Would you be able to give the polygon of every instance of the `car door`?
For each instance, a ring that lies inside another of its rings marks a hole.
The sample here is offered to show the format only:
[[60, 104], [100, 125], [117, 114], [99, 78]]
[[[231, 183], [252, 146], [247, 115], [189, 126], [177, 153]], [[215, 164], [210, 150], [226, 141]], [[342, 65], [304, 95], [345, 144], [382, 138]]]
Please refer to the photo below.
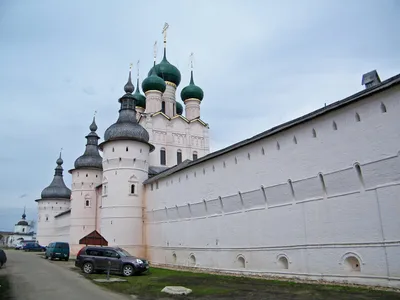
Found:
[[91, 261], [93, 262], [95, 271], [96, 270], [106, 270], [107, 264], [106, 259], [104, 256], [104, 251], [103, 249], [93, 248], [88, 250], [87, 251], [87, 255], [91, 257], [92, 258]]
[[121, 269], [121, 262], [119, 254], [114, 250], [108, 249], [106, 250], [104, 250], [104, 255], [106, 259], [106, 264], [107, 268], [109, 263], [110, 265], [110, 270], [115, 272], [116, 271], [120, 271]]

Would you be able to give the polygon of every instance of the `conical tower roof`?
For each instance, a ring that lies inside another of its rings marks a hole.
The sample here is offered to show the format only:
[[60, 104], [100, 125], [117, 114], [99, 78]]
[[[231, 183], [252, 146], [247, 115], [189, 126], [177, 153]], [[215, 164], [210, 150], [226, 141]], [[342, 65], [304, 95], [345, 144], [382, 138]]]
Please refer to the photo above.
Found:
[[57, 167], [55, 169], [55, 174], [53, 180], [50, 185], [43, 190], [41, 194], [41, 198], [44, 199], [70, 199], [71, 193], [71, 189], [67, 188], [63, 180], [63, 169], [62, 167], [63, 161], [61, 157], [61, 152], [60, 155], [56, 162], [57, 163]]
[[98, 146], [98, 140], [100, 139], [96, 132], [97, 126], [95, 121], [95, 117], [93, 117], [93, 121], [89, 128], [91, 132], [86, 136], [87, 142], [84, 154], [76, 159], [74, 165], [75, 169], [95, 169], [102, 170], [102, 158], [99, 153]]

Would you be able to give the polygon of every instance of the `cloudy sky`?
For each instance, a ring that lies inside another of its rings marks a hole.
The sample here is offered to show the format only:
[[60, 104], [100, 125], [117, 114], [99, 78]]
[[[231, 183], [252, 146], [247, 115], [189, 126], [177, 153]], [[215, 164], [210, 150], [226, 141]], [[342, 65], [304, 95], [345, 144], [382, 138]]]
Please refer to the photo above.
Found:
[[[361, 90], [361, 75], [376, 68], [382, 80], [400, 73], [400, 2], [395, 0], [314, 0], [254, 0], [250, 1], [222, 0], [141, 1], [125, 0], [106, 1], [2, 0], [0, 6], [0, 131], [2, 143], [0, 149], [0, 229], [11, 229], [26, 204], [29, 220], [36, 217], [36, 201], [42, 189], [51, 182], [58, 153], [63, 147], [64, 169], [71, 169], [76, 158], [83, 153], [88, 128], [95, 109], [101, 137], [106, 128], [116, 120], [119, 107], [117, 100], [123, 93], [129, 64], [140, 59], [140, 71], [143, 77], [151, 67], [154, 41], [158, 40], [160, 60], [162, 49], [162, 28], [165, 22], [169, 22], [168, 43], [168, 60], [179, 68], [182, 74], [182, 82], [177, 92], [189, 82], [189, 56], [192, 51], [195, 55], [195, 81], [205, 92], [201, 114], [202, 119], [210, 124], [211, 146], [213, 151], [265, 130], [273, 126], [350, 95]], [[65, 182], [70, 185], [70, 175], [66, 173]]]

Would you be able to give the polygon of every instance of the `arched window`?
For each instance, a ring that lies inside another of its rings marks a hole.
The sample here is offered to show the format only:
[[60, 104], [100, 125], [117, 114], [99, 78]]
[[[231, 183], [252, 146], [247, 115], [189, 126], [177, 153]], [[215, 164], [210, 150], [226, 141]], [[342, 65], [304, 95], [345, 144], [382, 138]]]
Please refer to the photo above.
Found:
[[312, 129], [312, 134], [313, 138], [316, 138], [317, 137], [316, 130], [314, 129]]
[[128, 147], [126, 147], [126, 152], [128, 152]]
[[245, 267], [246, 262], [245, 264], [245, 258], [243, 256], [239, 255], [237, 258], [237, 263], [239, 268], [245, 268]]
[[164, 114], [165, 113], [166, 105], [165, 101], [162, 101], [161, 105], [162, 104], [161, 110]]
[[194, 151], [193, 154], [193, 160], [194, 160], [198, 159], [198, 155], [196, 151]]
[[90, 200], [86, 199], [88, 200], [85, 200], [85, 205], [86, 207], [90, 207]]
[[179, 148], [177, 151], [177, 164], [183, 163], [182, 162], [182, 152]]
[[173, 252], [172, 258], [174, 265], [177, 261], [177, 255], [174, 253]]
[[289, 263], [288, 264], [288, 259], [284, 256], [283, 255], [278, 258], [277, 265], [278, 265], [280, 269], [288, 269]]
[[161, 148], [160, 151], [160, 164], [162, 165], [166, 165], [166, 152], [165, 148]]
[[23, 228], [22, 230], [23, 234], [25, 232], [25, 228]]
[[131, 184], [130, 188], [130, 192], [131, 194], [135, 194], [135, 184]]
[[189, 265], [193, 267], [196, 266], [196, 256], [195, 258], [194, 254], [191, 254], [189, 258]]

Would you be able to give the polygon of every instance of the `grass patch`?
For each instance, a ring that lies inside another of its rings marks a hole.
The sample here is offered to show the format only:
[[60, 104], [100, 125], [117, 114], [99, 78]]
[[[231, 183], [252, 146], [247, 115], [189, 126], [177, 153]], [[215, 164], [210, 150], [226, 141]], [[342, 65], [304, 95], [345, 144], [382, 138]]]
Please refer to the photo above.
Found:
[[[193, 293], [188, 296], [176, 296], [180, 298], [191, 299], [216, 299], [220, 300], [245, 299], [267, 299], [286, 300], [291, 299], [306, 300], [313, 299], [336, 300], [361, 300], [384, 299], [391, 300], [400, 299], [400, 293], [373, 290], [367, 288], [314, 284], [297, 283], [288, 281], [257, 279], [245, 277], [239, 277], [201, 273], [194, 273], [186, 271], [180, 271], [156, 268], [152, 268], [150, 272], [139, 276], [125, 277], [128, 281], [119, 283], [95, 283], [117, 292], [136, 295], [144, 299], [154, 299], [167, 297], [167, 294], [160, 292], [164, 287], [170, 285], [177, 285], [186, 287], [192, 289]], [[92, 274], [85, 277], [90, 279], [101, 278], [105, 278], [106, 274]]]
[[12, 297], [11, 290], [11, 285], [7, 277], [8, 276], [1, 276], [0, 274], [0, 300], [8, 300], [15, 299]]

